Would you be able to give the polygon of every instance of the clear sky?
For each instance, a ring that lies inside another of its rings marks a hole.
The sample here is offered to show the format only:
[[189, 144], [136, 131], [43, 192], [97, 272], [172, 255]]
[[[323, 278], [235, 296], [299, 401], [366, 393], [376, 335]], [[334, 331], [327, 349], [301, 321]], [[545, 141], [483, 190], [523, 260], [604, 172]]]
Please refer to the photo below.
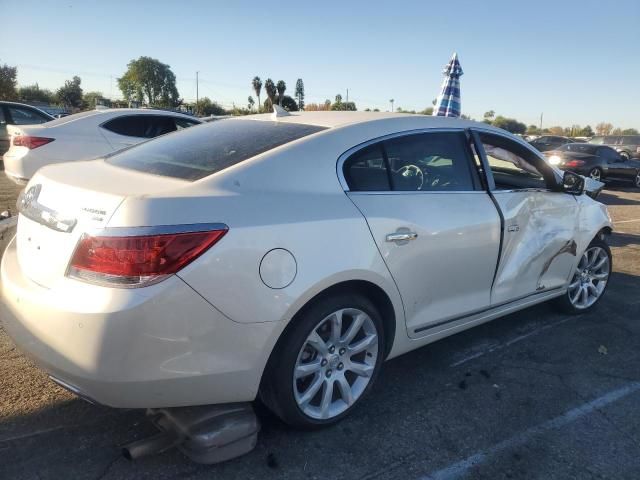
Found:
[[456, 50], [465, 73], [461, 80], [463, 112], [480, 120], [487, 109], [535, 125], [544, 111], [543, 125], [595, 124], [604, 120], [622, 128], [640, 128], [640, 0], [598, 1], [591, 0], [522, 2], [515, 0], [311, 1], [279, 2], [251, 1], [119, 1], [62, 1], [0, 0], [0, 62], [18, 66], [19, 85], [38, 83], [42, 87], [54, 89], [75, 74], [81, 76], [84, 91], [97, 90], [108, 96], [120, 96], [116, 81], [130, 60], [146, 54], [170, 65], [177, 77], [180, 95], [187, 100], [196, 99], [195, 72], [200, 71], [200, 94], [226, 105], [246, 105], [252, 76], [285, 80], [292, 95], [297, 77], [304, 78], [307, 102], [321, 102], [339, 93], [355, 102], [360, 110], [368, 107], [388, 110], [391, 97], [398, 108], [422, 110], [437, 96], [442, 78], [441, 70]]

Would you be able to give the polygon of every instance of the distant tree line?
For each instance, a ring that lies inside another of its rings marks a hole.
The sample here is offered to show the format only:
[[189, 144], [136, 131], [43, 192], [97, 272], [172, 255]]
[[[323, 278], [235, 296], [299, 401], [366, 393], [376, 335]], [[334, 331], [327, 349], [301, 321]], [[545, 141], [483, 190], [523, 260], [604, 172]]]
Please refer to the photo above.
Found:
[[[143, 56], [130, 61], [124, 74], [116, 80], [124, 98], [122, 102], [105, 99], [101, 91], [83, 91], [81, 78], [75, 75], [54, 91], [42, 88], [37, 84], [17, 87], [17, 67], [0, 63], [0, 100], [6, 100], [37, 104], [60, 105], [73, 112], [93, 108], [100, 103], [115, 106], [126, 106], [131, 102], [162, 108], [175, 108], [184, 104], [177, 89], [175, 76], [170, 66], [150, 57]], [[290, 111], [304, 110], [311, 111], [357, 111], [355, 102], [344, 101], [340, 94], [336, 95], [333, 102], [328, 99], [323, 103], [305, 103], [305, 92], [303, 79], [297, 79], [293, 98], [285, 94], [287, 86], [284, 80], [275, 81], [268, 77], [264, 82], [256, 75], [251, 82], [252, 92], [257, 99], [257, 103], [252, 95], [248, 96], [246, 106], [234, 106], [229, 110], [207, 97], [202, 98], [192, 105], [188, 105], [195, 113], [203, 115], [243, 115], [258, 112], [271, 112], [274, 103]], [[590, 125], [582, 126], [575, 124], [569, 127], [554, 126], [542, 129], [534, 125], [527, 125], [513, 118], [496, 115], [492, 109], [483, 114], [483, 122], [514, 133], [536, 135], [547, 134], [577, 137], [590, 137], [596, 135], [638, 135], [638, 130], [634, 128], [622, 129], [607, 122], [598, 123], [594, 130]], [[397, 108], [397, 112], [429, 115], [433, 114], [433, 105], [420, 111]], [[262, 102], [263, 90], [267, 98]]]

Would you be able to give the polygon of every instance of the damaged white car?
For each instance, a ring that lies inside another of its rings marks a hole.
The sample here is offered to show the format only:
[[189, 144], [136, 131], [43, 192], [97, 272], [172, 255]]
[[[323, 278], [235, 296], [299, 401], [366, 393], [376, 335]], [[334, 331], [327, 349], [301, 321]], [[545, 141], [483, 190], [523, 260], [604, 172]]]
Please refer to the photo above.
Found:
[[551, 167], [533, 147], [506, 132], [481, 123], [448, 118], [361, 112], [307, 112], [284, 116], [259, 115], [221, 121], [165, 136], [102, 159], [43, 167], [31, 180], [19, 201], [18, 232], [2, 259], [2, 320], [7, 332], [55, 381], [83, 397], [111, 407], [148, 408], [163, 435], [128, 448], [131, 457], [177, 445], [197, 461], [214, 462], [248, 451], [254, 444], [258, 424], [249, 404], [258, 397], [286, 423], [298, 427], [318, 427], [338, 421], [359, 404], [373, 385], [383, 361], [500, 316], [550, 299], [567, 312], [580, 313], [594, 307], [605, 292], [613, 264], [605, 237], [612, 229], [606, 207], [584, 194], [585, 178]]

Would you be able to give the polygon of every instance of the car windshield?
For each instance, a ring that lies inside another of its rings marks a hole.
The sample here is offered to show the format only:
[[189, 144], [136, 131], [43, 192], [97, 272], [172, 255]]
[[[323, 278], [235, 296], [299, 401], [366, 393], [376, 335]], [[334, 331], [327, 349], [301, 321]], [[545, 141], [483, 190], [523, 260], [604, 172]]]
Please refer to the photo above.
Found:
[[219, 121], [188, 129], [150, 141], [128, 149], [109, 157], [106, 161], [111, 164], [147, 173], [194, 181], [225, 169], [257, 155], [292, 141], [326, 129], [319, 126], [268, 121], [229, 119]]
[[558, 151], [571, 152], [584, 153], [591, 154], [595, 154], [597, 149], [600, 147], [596, 144], [576, 143], [571, 143], [561, 146], [563, 147], [558, 148]]

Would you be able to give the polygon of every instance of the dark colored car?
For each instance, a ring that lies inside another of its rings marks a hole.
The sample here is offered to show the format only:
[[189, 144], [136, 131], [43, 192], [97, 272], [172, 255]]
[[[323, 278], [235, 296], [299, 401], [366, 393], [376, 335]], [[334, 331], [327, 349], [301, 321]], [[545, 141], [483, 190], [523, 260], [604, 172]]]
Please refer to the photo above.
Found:
[[7, 131], [7, 125], [28, 125], [44, 123], [54, 119], [54, 117], [35, 107], [19, 103], [7, 102], [0, 102], [0, 156], [4, 154], [9, 148], [9, 144], [10, 140]]
[[557, 149], [562, 146], [569, 143], [573, 143], [573, 140], [566, 137], [549, 135], [545, 135], [537, 138], [529, 143], [541, 152], [544, 152]]
[[610, 180], [632, 181], [636, 188], [640, 188], [640, 161], [626, 158], [609, 146], [587, 143], [573, 143], [562, 146], [558, 149], [546, 152], [545, 155], [550, 163], [564, 170], [569, 170], [601, 181]]
[[620, 155], [628, 159], [640, 159], [640, 135], [609, 135], [607, 136], [597, 136], [591, 139], [589, 143], [593, 144], [610, 146], [620, 153]]

